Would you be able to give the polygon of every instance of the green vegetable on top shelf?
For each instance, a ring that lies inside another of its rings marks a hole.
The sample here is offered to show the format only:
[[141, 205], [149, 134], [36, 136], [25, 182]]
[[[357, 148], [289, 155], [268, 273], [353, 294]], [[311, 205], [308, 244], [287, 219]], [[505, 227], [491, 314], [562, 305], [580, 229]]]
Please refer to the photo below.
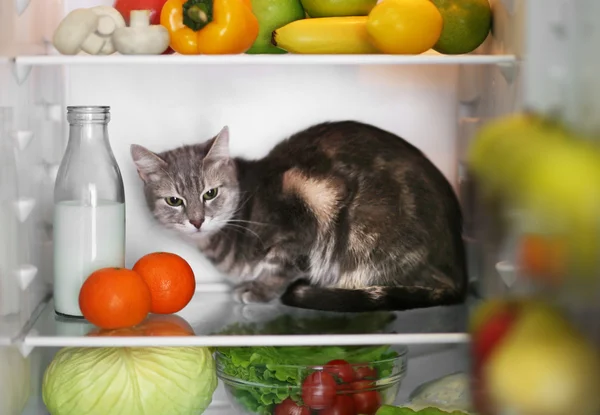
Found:
[[433, 49], [440, 53], [447, 54], [463, 54], [471, 52], [478, 48], [486, 39], [491, 29], [492, 21], [492, 11], [488, 0], [431, 0], [439, 10], [443, 18], [444, 23], [441, 35]]
[[468, 415], [467, 413], [459, 411], [447, 412], [434, 407], [425, 408], [418, 411], [414, 411], [413, 409], [405, 407], [399, 407], [384, 405], [376, 412], [376, 415]]
[[42, 388], [43, 401], [51, 415], [106, 415], [110, 414], [135, 415], [201, 415], [212, 401], [212, 396], [217, 384], [214, 360], [209, 349], [204, 347], [77, 348], [70, 347], [61, 349], [56, 355], [44, 374]]
[[271, 39], [273, 31], [294, 21], [302, 19], [306, 16], [300, 0], [252, 0], [252, 11], [259, 23], [259, 33], [253, 45], [246, 53], [251, 54], [260, 54], [264, 53], [279, 54], [288, 52], [271, 44]]
[[302, 4], [308, 15], [313, 18], [326, 17], [353, 16], [367, 16], [378, 0], [302, 0]]

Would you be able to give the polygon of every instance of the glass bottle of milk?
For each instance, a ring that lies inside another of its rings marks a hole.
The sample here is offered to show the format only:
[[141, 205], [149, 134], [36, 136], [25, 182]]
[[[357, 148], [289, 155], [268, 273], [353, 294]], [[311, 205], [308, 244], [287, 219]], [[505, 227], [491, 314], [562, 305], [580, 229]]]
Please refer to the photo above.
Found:
[[110, 118], [110, 107], [102, 106], [69, 106], [67, 110], [67, 119], [70, 125], [68, 144], [58, 171], [54, 192], [54, 307], [57, 314], [67, 317], [83, 317], [78, 302], [80, 288], [89, 275], [96, 270], [107, 267], [124, 267], [125, 257], [125, 203], [124, 188], [120, 171], [110, 146], [107, 129]]

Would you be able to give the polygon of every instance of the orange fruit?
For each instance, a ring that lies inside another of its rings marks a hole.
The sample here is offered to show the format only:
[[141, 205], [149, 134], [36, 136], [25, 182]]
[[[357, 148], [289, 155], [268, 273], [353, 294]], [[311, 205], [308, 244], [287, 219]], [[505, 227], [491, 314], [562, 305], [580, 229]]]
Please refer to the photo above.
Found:
[[133, 267], [133, 271], [137, 272], [144, 280], [149, 287], [152, 299], [151, 312], [158, 314], [169, 314], [178, 312], [186, 306], [191, 300], [195, 291], [196, 283], [194, 274], [190, 265], [181, 257], [173, 253], [161, 252], [154, 252], [146, 255], [139, 259]]
[[194, 331], [187, 321], [180, 316], [171, 314], [172, 315], [150, 315], [140, 324], [134, 327], [111, 330], [101, 329], [96, 329], [87, 334], [87, 336], [116, 337], [137, 337], [160, 336], [191, 336], [195, 335]]
[[91, 323], [103, 329], [116, 329], [134, 326], [142, 322], [150, 312], [151, 306], [151, 299], [150, 290], [140, 275], [133, 271], [122, 268], [103, 268], [92, 273], [83, 284], [79, 296], [79, 305], [84, 317]]

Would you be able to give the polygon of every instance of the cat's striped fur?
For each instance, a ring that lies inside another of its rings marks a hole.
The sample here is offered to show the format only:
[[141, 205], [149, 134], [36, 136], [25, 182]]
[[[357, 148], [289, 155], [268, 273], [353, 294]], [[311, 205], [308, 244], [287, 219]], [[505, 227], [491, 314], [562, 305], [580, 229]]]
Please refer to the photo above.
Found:
[[[144, 184], [148, 206], [159, 222], [186, 234], [215, 265], [236, 283], [235, 295], [242, 303], [265, 302], [280, 298], [285, 304], [307, 308], [339, 311], [398, 310], [461, 302], [465, 296], [467, 280], [464, 249], [461, 234], [462, 222], [459, 204], [451, 186], [437, 168], [416, 148], [395, 135], [370, 125], [347, 121], [318, 124], [300, 132], [278, 144], [267, 156], [259, 160], [247, 160], [229, 157], [227, 128], [208, 142], [155, 154], [140, 146], [132, 146], [132, 155]], [[169, 197], [182, 198], [183, 206], [173, 207], [164, 202]], [[216, 187], [219, 193], [214, 199], [203, 201], [203, 194]], [[190, 221], [203, 224], [198, 230]]]

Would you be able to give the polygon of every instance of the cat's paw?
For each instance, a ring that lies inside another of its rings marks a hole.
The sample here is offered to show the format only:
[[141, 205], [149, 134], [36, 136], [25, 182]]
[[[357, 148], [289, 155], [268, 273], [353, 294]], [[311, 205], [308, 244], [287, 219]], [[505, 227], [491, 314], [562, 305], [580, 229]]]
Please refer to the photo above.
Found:
[[234, 288], [233, 293], [234, 299], [238, 302], [243, 304], [262, 303], [266, 303], [271, 301], [277, 297], [277, 293], [273, 292], [271, 288], [263, 284], [254, 281], [250, 281], [242, 284]]

